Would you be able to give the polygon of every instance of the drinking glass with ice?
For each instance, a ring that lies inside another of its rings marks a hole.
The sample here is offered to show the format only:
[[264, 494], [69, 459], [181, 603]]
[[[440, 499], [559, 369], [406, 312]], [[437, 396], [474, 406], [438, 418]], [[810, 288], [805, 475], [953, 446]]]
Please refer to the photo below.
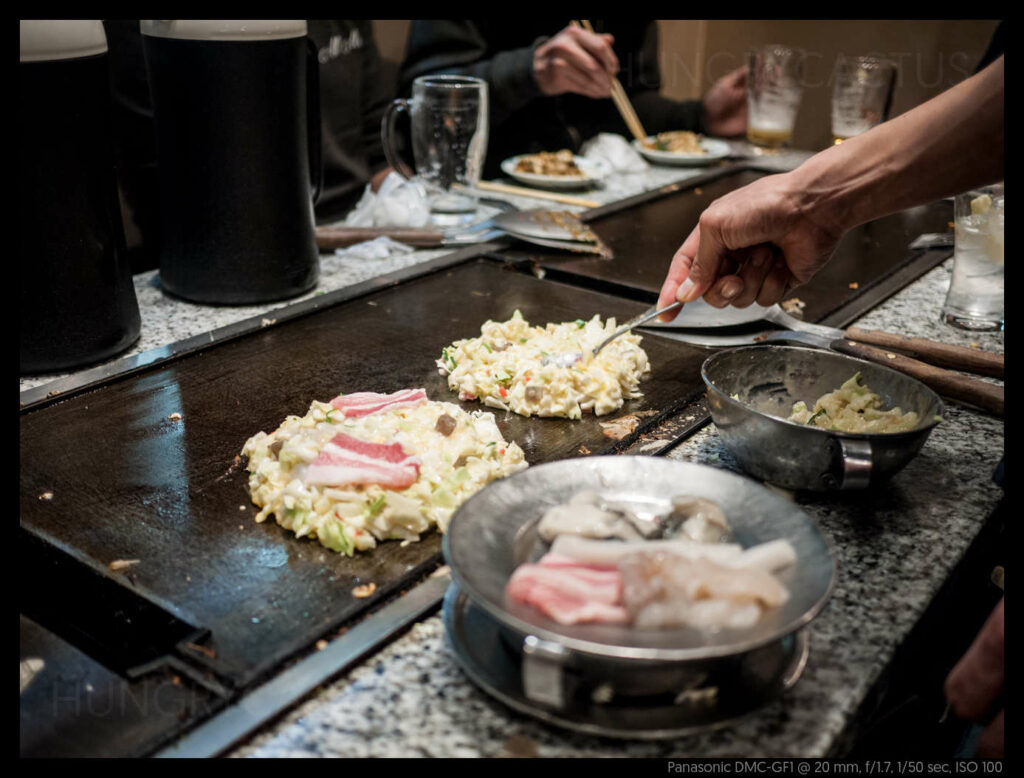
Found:
[[1004, 186], [1000, 184], [960, 194], [956, 197], [954, 207], [955, 242], [953, 275], [948, 293], [942, 309], [942, 320], [957, 328], [980, 331], [998, 331], [1004, 328]]

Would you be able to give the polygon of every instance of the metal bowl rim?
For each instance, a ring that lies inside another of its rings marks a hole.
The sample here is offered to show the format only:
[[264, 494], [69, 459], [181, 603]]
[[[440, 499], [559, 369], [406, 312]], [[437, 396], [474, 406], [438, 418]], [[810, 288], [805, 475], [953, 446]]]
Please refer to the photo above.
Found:
[[[811, 434], [849, 439], [866, 440], [889, 440], [898, 441], [915, 437], [925, 432], [929, 432], [942, 421], [941, 417], [945, 409], [941, 398], [929, 387], [914, 377], [880, 364], [839, 353], [806, 347], [778, 345], [754, 345], [734, 348], [711, 355], [701, 365], [701, 376], [708, 389], [713, 389], [729, 404], [759, 416]], [[725, 355], [745, 351], [758, 351], [767, 353], [768, 350], [781, 351], [812, 352], [818, 354], [828, 354], [828, 358], [836, 358], [843, 361], [866, 365], [870, 368], [886, 371], [899, 375], [917, 384], [925, 396], [931, 395], [937, 407], [937, 411], [928, 422], [907, 431], [887, 433], [859, 433], [840, 430], [827, 430], [819, 427], [807, 425], [761, 411], [746, 403], [734, 399], [708, 377], [707, 368], [716, 359]]]
[[[741, 655], [778, 641], [807, 627], [812, 620], [817, 617], [831, 598], [837, 580], [837, 561], [832, 542], [808, 517], [808, 521], [821, 537], [832, 563], [831, 575], [821, 596], [802, 616], [786, 625], [784, 629], [757, 638], [719, 646], [703, 646], [675, 649], [620, 646], [566, 636], [556, 631], [521, 620], [489, 601], [460, 573], [452, 558], [450, 532], [445, 532], [442, 539], [442, 551], [445, 563], [449, 566], [453, 580], [465, 596], [501, 623], [524, 636], [533, 636], [556, 643], [572, 651], [600, 658], [632, 660], [673, 661], [712, 659]], [[784, 500], [751, 478], [725, 469], [688, 461], [690, 465], [709, 468], [748, 481], [764, 490], [769, 500]], [[567, 460], [559, 460], [532, 466], [526, 471], [564, 464]], [[467, 499], [458, 510], [462, 510], [484, 493], [486, 487]], [[621, 460], [623, 455], [584, 457], [589, 460], [601, 459]], [[655, 457], [633, 457], [640, 459], [669, 462], [673, 461]], [[516, 473], [501, 480], [514, 478], [521, 473]]]

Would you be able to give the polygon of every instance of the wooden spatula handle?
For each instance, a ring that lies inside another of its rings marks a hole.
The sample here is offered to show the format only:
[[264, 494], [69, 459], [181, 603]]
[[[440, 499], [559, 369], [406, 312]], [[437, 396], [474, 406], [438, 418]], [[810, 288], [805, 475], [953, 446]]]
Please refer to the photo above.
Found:
[[444, 237], [440, 232], [428, 229], [395, 227], [384, 228], [372, 227], [324, 227], [316, 227], [316, 238], [317, 246], [322, 249], [343, 248], [384, 236], [415, 247], [433, 247], [442, 245]]
[[1002, 417], [1004, 412], [1004, 388], [978, 379], [974, 379], [912, 358], [898, 353], [855, 342], [847, 339], [832, 342], [832, 348], [839, 352], [887, 366], [916, 378], [943, 397], [972, 405]]
[[883, 348], [899, 350], [911, 356], [938, 366], [972, 373], [1000, 378], [1004, 377], [1004, 355], [960, 346], [943, 343], [922, 338], [912, 337], [881, 331], [850, 327], [846, 332], [846, 336], [851, 340], [878, 346]]

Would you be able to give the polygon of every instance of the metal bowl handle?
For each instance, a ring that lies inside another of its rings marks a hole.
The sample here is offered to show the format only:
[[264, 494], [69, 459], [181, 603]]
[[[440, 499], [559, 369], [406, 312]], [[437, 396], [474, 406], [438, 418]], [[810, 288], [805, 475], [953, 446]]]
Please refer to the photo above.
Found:
[[541, 639], [529, 634], [523, 641], [521, 670], [524, 694], [528, 699], [562, 710], [566, 702], [565, 682], [563, 670], [569, 651], [561, 644]]
[[832, 464], [831, 471], [824, 476], [831, 487], [841, 490], [852, 490], [868, 488], [872, 471], [872, 449], [870, 441], [862, 439], [831, 438], [830, 445], [833, 449]]

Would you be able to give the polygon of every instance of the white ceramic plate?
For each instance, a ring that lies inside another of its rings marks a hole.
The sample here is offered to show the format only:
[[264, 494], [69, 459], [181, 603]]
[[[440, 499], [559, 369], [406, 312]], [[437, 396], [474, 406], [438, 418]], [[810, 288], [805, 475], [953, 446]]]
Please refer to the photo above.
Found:
[[584, 173], [583, 177], [561, 176], [525, 173], [516, 170], [516, 166], [519, 160], [529, 155], [518, 155], [502, 161], [501, 166], [504, 173], [526, 186], [549, 189], [579, 189], [593, 186], [609, 174], [610, 170], [605, 163], [597, 160], [592, 160], [579, 156], [574, 156], [575, 165]]
[[[683, 166], [702, 166], [711, 164], [729, 156], [732, 150], [730, 144], [721, 140], [710, 138], [702, 138], [700, 145], [705, 150], [706, 154], [688, 154], [657, 150], [647, 148], [639, 140], [633, 139], [632, 145], [641, 155], [654, 164]], [[657, 140], [655, 136], [651, 136], [646, 139], [653, 142]]]

